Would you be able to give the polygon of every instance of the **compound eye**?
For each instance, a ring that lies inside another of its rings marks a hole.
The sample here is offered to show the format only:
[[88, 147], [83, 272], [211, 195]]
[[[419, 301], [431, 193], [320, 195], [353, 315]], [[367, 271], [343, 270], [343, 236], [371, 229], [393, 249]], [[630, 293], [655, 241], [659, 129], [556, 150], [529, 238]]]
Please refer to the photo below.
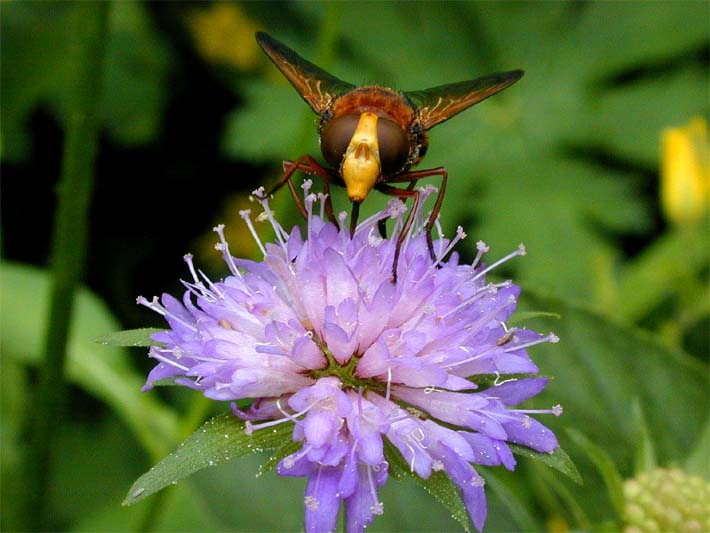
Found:
[[320, 134], [321, 151], [325, 159], [333, 168], [338, 169], [342, 163], [343, 157], [346, 151], [359, 122], [359, 116], [353, 115], [344, 115], [333, 119], [324, 124]]
[[389, 177], [402, 170], [409, 156], [409, 142], [406, 134], [399, 125], [394, 122], [384, 118], [379, 118], [377, 125], [379, 152], [382, 171], [383, 176]]

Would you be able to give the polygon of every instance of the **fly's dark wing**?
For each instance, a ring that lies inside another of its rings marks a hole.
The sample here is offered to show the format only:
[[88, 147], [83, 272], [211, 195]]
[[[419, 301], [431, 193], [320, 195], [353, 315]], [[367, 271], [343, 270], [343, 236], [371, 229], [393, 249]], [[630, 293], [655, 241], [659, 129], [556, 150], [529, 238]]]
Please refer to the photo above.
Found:
[[256, 32], [256, 39], [259, 44], [273, 62], [285, 76], [303, 98], [317, 114], [321, 115], [325, 112], [336, 97], [355, 88], [352, 84], [343, 81], [333, 76], [317, 66], [303, 58], [290, 48], [263, 32]]
[[522, 77], [524, 73], [521, 69], [513, 71], [493, 74], [473, 80], [444, 85], [420, 91], [404, 92], [405, 95], [418, 111], [421, 126], [425, 131], [453, 116], [483, 100], [501, 91], [514, 83]]

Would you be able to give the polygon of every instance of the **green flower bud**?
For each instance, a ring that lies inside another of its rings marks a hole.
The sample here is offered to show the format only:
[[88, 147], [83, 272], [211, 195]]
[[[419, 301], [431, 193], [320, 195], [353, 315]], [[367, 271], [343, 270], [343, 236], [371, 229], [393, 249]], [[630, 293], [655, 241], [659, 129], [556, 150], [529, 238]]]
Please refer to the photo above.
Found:
[[625, 524], [624, 533], [690, 533], [710, 531], [710, 483], [698, 476], [692, 476], [679, 469], [668, 469], [658, 468], [652, 471], [640, 474], [634, 479], [626, 480], [624, 484], [625, 512], [624, 520]]

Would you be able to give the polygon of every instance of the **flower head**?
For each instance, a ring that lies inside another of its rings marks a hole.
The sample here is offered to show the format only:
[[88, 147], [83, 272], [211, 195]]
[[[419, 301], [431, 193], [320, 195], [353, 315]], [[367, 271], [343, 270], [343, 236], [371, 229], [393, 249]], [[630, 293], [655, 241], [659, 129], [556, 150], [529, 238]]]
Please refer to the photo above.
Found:
[[679, 469], [654, 468], [624, 482], [623, 488], [625, 509], [624, 514], [625, 524], [624, 533], [639, 533], [647, 531], [674, 531], [693, 532], [710, 531], [710, 484], [699, 476], [693, 476]]
[[[377, 491], [387, 480], [389, 469], [384, 450], [384, 440], [395, 446], [414, 474], [426, 479], [435, 471], [444, 470], [458, 487], [475, 528], [482, 529], [486, 518], [485, 482], [473, 465], [503, 465], [512, 471], [516, 463], [507, 443], [515, 443], [549, 454], [558, 447], [554, 433], [529, 415], [534, 412], [561, 413], [559, 406], [547, 411], [525, 411], [513, 407], [544, 389], [545, 378], [511, 376], [539, 372], [527, 354], [527, 347], [557, 340], [555, 336], [506, 326], [520, 291], [512, 282], [488, 283], [485, 275], [501, 262], [524, 253], [523, 247], [488, 267], [480, 261], [488, 246], [480, 242], [473, 265], [460, 264], [452, 247], [465, 236], [460, 229], [451, 241], [441, 237], [433, 243], [437, 259], [430, 259], [421, 211], [403, 243], [396, 284], [391, 273], [397, 239], [381, 239], [377, 230], [379, 219], [394, 218], [394, 236], [402, 228], [404, 205], [396, 199], [388, 208], [359, 224], [352, 238], [340, 216], [340, 228], [324, 220], [322, 196], [320, 216], [312, 211], [320, 205], [307, 180], [304, 186], [308, 217], [305, 237], [297, 226], [288, 234], [275, 220], [266, 200], [261, 201], [264, 212], [258, 218], [270, 220], [276, 234], [275, 243], [261, 244], [265, 259], [260, 262], [235, 259], [218, 227], [222, 255], [232, 274], [220, 282], [211, 282], [186, 259], [193, 278], [181, 302], [167, 294], [159, 301], [138, 300], [164, 315], [171, 329], [153, 336], [162, 345], [152, 347], [149, 354], [159, 362], [148, 377], [146, 388], [166, 377], [203, 392], [209, 398], [227, 401], [255, 399], [247, 410], [232, 409], [246, 421], [248, 432], [286, 422], [294, 422], [293, 439], [303, 446], [280, 462], [276, 470], [283, 476], [308, 477], [304, 502], [306, 531], [334, 531], [341, 500], [347, 511], [347, 531], [361, 531], [384, 511]], [[474, 381], [483, 375], [496, 377], [486, 389]], [[247, 225], [256, 237], [249, 213], [243, 212]], [[426, 197], [432, 188], [420, 191]]]

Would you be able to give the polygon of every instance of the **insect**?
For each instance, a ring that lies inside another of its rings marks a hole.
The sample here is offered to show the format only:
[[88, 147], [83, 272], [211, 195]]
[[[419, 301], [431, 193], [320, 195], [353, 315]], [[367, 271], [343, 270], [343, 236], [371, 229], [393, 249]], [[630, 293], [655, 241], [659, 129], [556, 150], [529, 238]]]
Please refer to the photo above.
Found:
[[[306, 217], [306, 211], [292, 181], [293, 175], [297, 170], [323, 179], [326, 196], [325, 210], [330, 220], [337, 225], [330, 199], [329, 188], [330, 184], [344, 187], [352, 204], [350, 231], [352, 236], [357, 225], [360, 205], [372, 189], [403, 200], [412, 199], [414, 204], [409, 212], [397, 239], [391, 276], [396, 283], [398, 260], [402, 244], [411, 226], [420, 201], [420, 194], [414, 187], [419, 179], [436, 176], [441, 179], [441, 185], [425, 228], [430, 256], [435, 259], [431, 232], [440, 210], [446, 188], [448, 173], [444, 167], [410, 171], [425, 155], [428, 144], [427, 131], [455, 115], [510, 86], [523, 76], [522, 69], [498, 73], [471, 80], [439, 86], [420, 91], [402, 92], [375, 85], [359, 87], [339, 79], [298, 55], [295, 51], [263, 32], [257, 32], [256, 40], [268, 56], [320, 118], [318, 128], [322, 154], [328, 166], [323, 166], [308, 154], [293, 161], [283, 161], [284, 174], [267, 195], [273, 194], [286, 183], [302, 214]], [[384, 220], [378, 229], [385, 236]], [[409, 184], [404, 189], [392, 184]]]

